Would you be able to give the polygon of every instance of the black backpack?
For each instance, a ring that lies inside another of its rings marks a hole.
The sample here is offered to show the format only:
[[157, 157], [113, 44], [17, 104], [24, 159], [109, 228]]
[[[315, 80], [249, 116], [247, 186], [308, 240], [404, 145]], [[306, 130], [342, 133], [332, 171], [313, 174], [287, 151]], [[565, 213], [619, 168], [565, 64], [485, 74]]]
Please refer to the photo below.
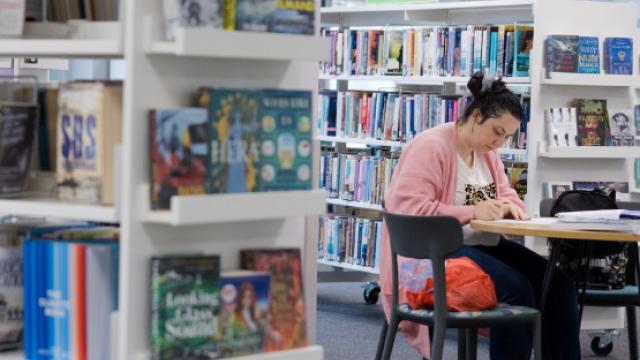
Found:
[[[560, 247], [558, 262], [558, 267], [574, 280], [581, 289], [584, 285], [584, 280], [577, 279], [580, 259], [580, 245], [585, 249], [591, 248], [589, 264], [586, 276], [586, 289], [592, 289], [609, 290], [623, 288], [626, 280], [625, 273], [628, 261], [627, 254], [628, 243], [618, 242], [572, 240], [553, 239], [553, 244]], [[553, 204], [550, 215], [554, 216], [558, 213], [576, 211], [610, 209], [618, 209], [615, 199], [615, 191], [607, 194], [597, 188], [591, 191], [579, 190], [567, 191], [561, 194]], [[587, 255], [585, 250], [584, 255]]]

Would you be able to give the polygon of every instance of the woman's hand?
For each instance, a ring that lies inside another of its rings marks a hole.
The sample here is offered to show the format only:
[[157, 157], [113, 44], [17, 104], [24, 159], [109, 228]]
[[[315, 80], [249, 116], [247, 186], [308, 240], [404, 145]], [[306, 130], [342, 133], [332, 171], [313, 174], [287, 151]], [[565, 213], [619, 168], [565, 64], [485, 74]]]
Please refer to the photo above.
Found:
[[517, 206], [510, 203], [502, 203], [501, 209], [502, 211], [502, 217], [508, 218], [512, 218], [516, 220], [529, 220], [530, 218], [522, 209]]
[[474, 219], [479, 220], [486, 220], [491, 221], [499, 219], [503, 217], [504, 211], [502, 208], [503, 202], [498, 200], [490, 199], [481, 202], [475, 205], [474, 210]]

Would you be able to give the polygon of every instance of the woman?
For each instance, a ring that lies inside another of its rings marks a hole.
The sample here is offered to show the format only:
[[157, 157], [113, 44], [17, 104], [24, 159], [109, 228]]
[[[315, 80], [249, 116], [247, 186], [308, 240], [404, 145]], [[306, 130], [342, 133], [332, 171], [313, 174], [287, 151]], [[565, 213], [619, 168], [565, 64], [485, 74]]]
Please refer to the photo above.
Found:
[[[393, 213], [420, 215], [441, 215], [456, 216], [463, 225], [474, 219], [491, 220], [507, 217], [523, 220], [528, 219], [522, 202], [510, 186], [497, 151], [519, 128], [523, 113], [519, 100], [501, 80], [483, 82], [483, 73], [475, 73], [467, 85], [474, 98], [463, 115], [456, 123], [449, 123], [423, 132], [408, 145], [403, 152], [385, 197], [386, 210]], [[547, 264], [544, 258], [517, 243], [492, 235], [475, 232], [465, 225], [465, 246], [451, 257], [467, 256], [476, 262], [494, 281], [498, 301], [508, 304], [535, 307], [540, 297], [543, 279]], [[564, 274], [556, 272], [550, 288], [549, 299], [542, 313], [543, 359], [580, 360], [578, 308], [575, 286]], [[492, 360], [513, 360], [526, 359], [532, 346], [531, 330], [524, 328], [492, 328], [490, 338], [490, 355]], [[381, 282], [383, 294], [383, 306], [388, 318], [391, 298], [390, 244], [385, 230], [381, 253]], [[404, 322], [401, 326], [410, 344], [420, 351], [424, 357], [429, 358], [427, 328]]]

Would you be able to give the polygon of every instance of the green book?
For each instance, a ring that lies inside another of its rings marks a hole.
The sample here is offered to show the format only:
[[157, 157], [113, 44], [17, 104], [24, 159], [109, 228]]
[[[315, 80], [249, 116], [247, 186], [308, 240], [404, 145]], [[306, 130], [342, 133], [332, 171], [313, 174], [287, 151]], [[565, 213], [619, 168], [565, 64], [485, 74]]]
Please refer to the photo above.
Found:
[[157, 360], [182, 359], [215, 359], [221, 357], [218, 349], [219, 333], [218, 325], [220, 310], [220, 258], [216, 255], [172, 255], [174, 256], [152, 257], [151, 265], [151, 339], [153, 358]]

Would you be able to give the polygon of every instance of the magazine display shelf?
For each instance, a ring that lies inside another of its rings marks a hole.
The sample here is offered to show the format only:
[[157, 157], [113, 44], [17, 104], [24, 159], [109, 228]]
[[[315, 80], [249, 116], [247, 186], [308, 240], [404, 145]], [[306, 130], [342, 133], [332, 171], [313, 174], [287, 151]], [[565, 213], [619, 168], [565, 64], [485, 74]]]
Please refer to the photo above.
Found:
[[[239, 250], [245, 248], [292, 247], [301, 249], [307, 332], [309, 346], [289, 351], [257, 354], [236, 359], [256, 360], [323, 359], [322, 347], [315, 345], [316, 315], [316, 271], [315, 254], [318, 214], [325, 212], [325, 199], [322, 191], [316, 190], [261, 194], [244, 194], [175, 198], [173, 211], [151, 212], [149, 208], [149, 146], [148, 111], [152, 109], [190, 106], [200, 86], [244, 88], [277, 88], [312, 91], [314, 102], [317, 97], [317, 62], [328, 55], [328, 42], [319, 36], [317, 24], [314, 36], [254, 33], [239, 33], [197, 29], [190, 29], [179, 35], [188, 40], [174, 44], [161, 41], [163, 34], [159, 26], [152, 30], [148, 19], [162, 13], [162, 2], [144, 1], [121, 1], [121, 20], [115, 29], [112, 24], [100, 24], [100, 29], [88, 28], [75, 30], [49, 24], [38, 24], [30, 30], [49, 29], [50, 35], [36, 38], [0, 39], [0, 57], [14, 57], [124, 58], [123, 129], [120, 164], [117, 174], [118, 189], [114, 207], [85, 205], [38, 198], [18, 199], [0, 199], [0, 214], [49, 216], [120, 223], [119, 308], [112, 327], [112, 357], [118, 359], [148, 359], [150, 355], [150, 258], [157, 255], [200, 252], [220, 255], [222, 271], [237, 269], [239, 265]], [[319, 142], [313, 142], [313, 164], [319, 162]], [[320, 3], [316, 1], [316, 24], [320, 23]], [[312, 178], [317, 179], [318, 166], [313, 165]], [[6, 355], [22, 358], [22, 352], [13, 352]]]
[[377, 204], [372, 204], [360, 202], [349, 201], [340, 199], [332, 198], [327, 198], [326, 201], [327, 204], [343, 206], [362, 209], [374, 210], [378, 211], [382, 211], [382, 206]]
[[[468, 81], [468, 77], [452, 76], [414, 76], [370, 75], [337, 75], [319, 74], [319, 80], [345, 81], [354, 82], [354, 81], [381, 82], [392, 82], [398, 85], [441, 85], [446, 82], [450, 82], [464, 84]], [[525, 85], [530, 84], [530, 77], [506, 77], [502, 79], [509, 84]]]
[[[584, 152], [583, 148], [540, 151], [539, 144], [544, 138], [544, 108], [563, 106], [573, 98], [607, 98], [612, 106], [618, 108], [630, 108], [640, 102], [636, 89], [638, 85], [638, 58], [634, 55], [634, 71], [632, 76], [609, 75], [560, 74], [554, 73], [550, 79], [545, 78], [543, 56], [544, 40], [548, 34], [577, 34], [598, 36], [601, 43], [606, 36], [632, 37], [636, 47], [640, 45], [640, 37], [636, 27], [637, 10], [635, 4], [565, 0], [560, 3], [550, 0], [529, 1], [497, 1], [446, 2], [419, 4], [368, 5], [349, 7], [334, 7], [322, 9], [322, 23], [328, 26], [384, 26], [388, 24], [401, 25], [438, 25], [451, 26], [472, 24], [476, 25], [506, 23], [532, 23], [535, 30], [533, 51], [531, 57], [530, 78], [506, 78], [507, 82], [515, 86], [527, 86], [531, 94], [531, 120], [528, 131], [527, 151], [506, 149], [500, 150], [501, 154], [526, 157], [528, 165], [528, 192], [526, 201], [529, 213], [537, 215], [544, 182], [551, 180], [566, 181], [573, 179], [607, 181], [628, 181], [633, 188], [633, 157], [640, 155], [636, 147], [612, 149], [605, 148]], [[608, 308], [591, 311], [587, 307], [582, 324], [583, 329], [612, 329], [624, 327], [624, 312], [619, 309]], [[320, 75], [322, 81], [329, 79], [347, 80], [349, 90], [357, 80], [362, 85], [369, 76], [338, 76]], [[380, 76], [370, 80], [384, 82], [385, 87], [403, 82], [404, 77]], [[527, 238], [526, 242], [529, 247], [543, 251], [540, 240]], [[372, 86], [368, 86], [366, 91], [376, 91]], [[331, 264], [342, 269], [344, 264]], [[612, 17], [616, 19], [615, 24], [611, 22]], [[421, 81], [414, 78], [407, 81]]]

